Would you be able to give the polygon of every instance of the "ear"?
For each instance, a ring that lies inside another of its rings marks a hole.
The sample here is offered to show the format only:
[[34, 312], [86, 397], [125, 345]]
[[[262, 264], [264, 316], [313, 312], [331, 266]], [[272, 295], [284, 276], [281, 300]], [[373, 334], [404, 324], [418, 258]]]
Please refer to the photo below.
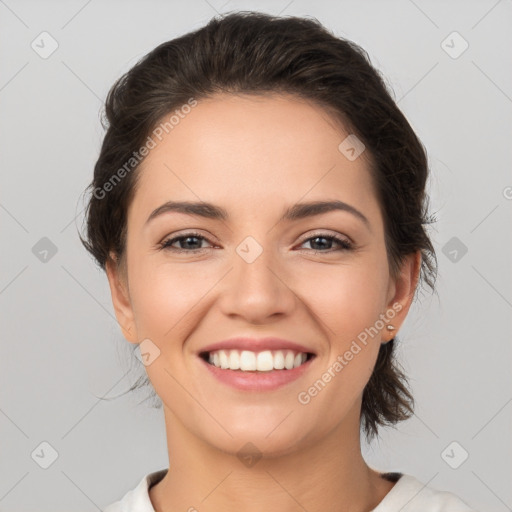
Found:
[[132, 343], [138, 343], [133, 311], [129, 295], [127, 274], [117, 263], [117, 258], [112, 251], [106, 263], [106, 272], [110, 288], [112, 301], [118, 323], [126, 340]]
[[[388, 319], [387, 323], [394, 326], [396, 330], [390, 331], [384, 328], [383, 340], [382, 343], [386, 343], [396, 336], [407, 315], [410, 308], [419, 279], [421, 267], [421, 252], [419, 251], [407, 255], [402, 265], [399, 277], [390, 281], [387, 309], [385, 314]], [[389, 312], [396, 312], [393, 317]]]

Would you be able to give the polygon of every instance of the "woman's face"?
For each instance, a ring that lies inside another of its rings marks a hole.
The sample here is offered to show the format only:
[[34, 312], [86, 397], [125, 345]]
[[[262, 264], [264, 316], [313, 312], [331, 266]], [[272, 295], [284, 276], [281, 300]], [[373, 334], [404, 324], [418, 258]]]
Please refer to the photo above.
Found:
[[[141, 173], [137, 191], [129, 208], [126, 252], [127, 284], [112, 266], [108, 272], [116, 314], [128, 341], [141, 344], [149, 378], [164, 405], [167, 419], [213, 446], [233, 454], [249, 441], [262, 452], [276, 454], [296, 450], [336, 430], [358, 436], [362, 393], [374, 366], [380, 345], [393, 337], [384, 327], [387, 322], [399, 327], [407, 312], [416, 282], [419, 260], [409, 260], [399, 281], [390, 278], [384, 240], [384, 227], [364, 153], [357, 157], [360, 145], [350, 151], [350, 139], [338, 148], [347, 136], [321, 108], [290, 96], [218, 96], [200, 102], [153, 147], [137, 172]], [[206, 216], [168, 208], [150, 215], [168, 202], [200, 203]], [[322, 211], [300, 208], [304, 204], [335, 201], [349, 206]], [[249, 342], [224, 345], [217, 343], [237, 337], [249, 338]], [[297, 369], [267, 369], [296, 363]], [[287, 340], [297, 345], [288, 345], [271, 337]], [[303, 365], [301, 352], [310, 354]], [[209, 364], [210, 356], [221, 368]], [[223, 211], [225, 219], [212, 214]], [[235, 369], [238, 361], [246, 370]], [[227, 352], [213, 351], [224, 346]]]

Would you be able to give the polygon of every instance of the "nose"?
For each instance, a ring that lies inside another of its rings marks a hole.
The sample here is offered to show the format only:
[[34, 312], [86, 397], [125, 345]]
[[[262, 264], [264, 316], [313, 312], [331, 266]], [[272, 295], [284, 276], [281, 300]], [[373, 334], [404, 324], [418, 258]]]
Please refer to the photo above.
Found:
[[225, 315], [242, 317], [246, 321], [255, 324], [267, 322], [274, 317], [281, 317], [291, 314], [297, 303], [298, 299], [292, 288], [293, 284], [286, 270], [270, 249], [263, 249], [255, 259], [246, 256], [254, 247], [245, 253], [239, 248], [239, 252], [234, 252], [232, 260], [232, 269], [223, 281], [222, 289], [219, 296], [220, 306]]

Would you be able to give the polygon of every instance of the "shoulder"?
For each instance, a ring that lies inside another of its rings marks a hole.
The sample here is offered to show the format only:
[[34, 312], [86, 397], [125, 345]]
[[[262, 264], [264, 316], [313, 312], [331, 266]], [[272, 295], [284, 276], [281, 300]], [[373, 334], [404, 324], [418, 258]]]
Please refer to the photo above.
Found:
[[423, 512], [477, 512], [471, 508], [461, 499], [452, 493], [447, 491], [438, 490], [423, 483], [413, 476], [407, 474], [403, 474], [396, 482], [394, 486], [377, 507], [370, 512], [416, 512], [420, 510]]
[[168, 470], [166, 468], [158, 471], [145, 475], [139, 483], [134, 489], [130, 490], [118, 501], [112, 503], [102, 510], [104, 512], [155, 512], [149, 497], [149, 488], [158, 482], [164, 477]]

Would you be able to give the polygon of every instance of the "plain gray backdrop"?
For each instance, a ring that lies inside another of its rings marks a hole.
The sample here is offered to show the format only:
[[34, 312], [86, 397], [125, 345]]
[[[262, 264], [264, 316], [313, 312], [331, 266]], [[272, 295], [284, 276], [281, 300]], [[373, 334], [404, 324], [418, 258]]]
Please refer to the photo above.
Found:
[[144, 1], [42, 1], [0, 0], [0, 170], [0, 215], [2, 238], [0, 285], [1, 329], [0, 388], [0, 511], [95, 511], [120, 498], [146, 474], [168, 466], [162, 411], [139, 403], [147, 394], [128, 394], [108, 401], [128, 388], [139, 370], [129, 372], [124, 341], [114, 316], [107, 280], [80, 243], [77, 232], [83, 222], [83, 191], [90, 181], [103, 133], [99, 120], [102, 104], [112, 83], [156, 45], [204, 25], [214, 14], [237, 10], [255, 10], [284, 15], [313, 16], [338, 35], [353, 40], [367, 50], [375, 66], [384, 74], [399, 104], [428, 151], [432, 173], [429, 184], [431, 211], [439, 219], [430, 231], [439, 259], [438, 297], [421, 293], [400, 333], [399, 358], [410, 379], [417, 405], [415, 416], [395, 429], [383, 429], [379, 440], [361, 447], [368, 463], [379, 470], [408, 472], [434, 488], [451, 490], [478, 511], [503, 512], [512, 509], [511, 362], [511, 219], [512, 197], [511, 153], [512, 97], [512, 4], [511, 0], [451, 1], [390, 0], [386, 1], [238, 1], [234, 0]]

